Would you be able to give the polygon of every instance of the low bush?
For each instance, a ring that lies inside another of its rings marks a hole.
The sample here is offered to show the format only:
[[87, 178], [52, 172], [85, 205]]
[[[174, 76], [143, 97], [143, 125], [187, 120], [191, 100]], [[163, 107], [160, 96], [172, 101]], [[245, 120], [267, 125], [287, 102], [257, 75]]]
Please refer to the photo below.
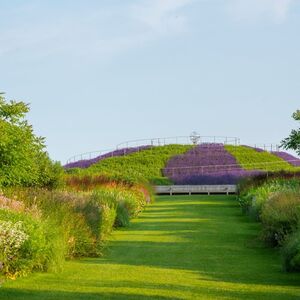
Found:
[[89, 227], [85, 221], [84, 215], [80, 212], [75, 210], [74, 203], [84, 201], [87, 196], [83, 194], [77, 193], [54, 191], [49, 191], [44, 189], [26, 188], [15, 188], [13, 189], [6, 189], [5, 192], [10, 198], [15, 197], [20, 201], [23, 202], [28, 209], [35, 207], [40, 210], [43, 218], [49, 220], [52, 227], [60, 228], [63, 233], [62, 234], [66, 247], [65, 256], [69, 258], [85, 256], [93, 252], [93, 248], [95, 242]]
[[21, 221], [14, 223], [10, 221], [2, 221], [1, 219], [0, 224], [0, 263], [1, 271], [5, 274], [10, 276], [15, 274], [18, 270], [18, 266], [16, 262], [20, 265], [21, 249], [24, 243], [28, 239], [28, 235], [25, 232], [23, 228], [23, 224]]
[[282, 245], [287, 235], [291, 233], [297, 229], [298, 224], [300, 220], [300, 194], [295, 192], [282, 191], [284, 192], [278, 192], [271, 196], [262, 207], [261, 218], [262, 223], [263, 227], [262, 232], [262, 236], [263, 240], [272, 246]]
[[126, 186], [131, 187], [138, 184], [147, 185], [147, 181], [140, 179], [131, 177], [127, 177], [120, 174], [113, 174], [115, 175], [110, 174], [102, 173], [98, 175], [96, 174], [81, 174], [80, 172], [77, 174], [72, 172], [75, 170], [80, 170], [82, 169], [68, 169], [65, 178], [66, 186], [73, 189], [77, 191], [90, 191], [102, 186], [115, 184], [116, 185], [122, 185]]
[[286, 184], [286, 185], [293, 186], [297, 189], [300, 185], [300, 172], [295, 171], [289, 172], [285, 171], [282, 171], [278, 172], [267, 172], [258, 174], [254, 176], [248, 177], [246, 177], [242, 179], [238, 182], [238, 190], [239, 194], [245, 194], [252, 188], [256, 188], [273, 181], [280, 181]]
[[298, 271], [299, 273], [300, 269], [300, 228], [297, 228], [299, 229], [288, 237], [287, 238], [285, 243], [282, 249], [283, 265], [284, 269], [289, 272]]
[[3, 209], [0, 209], [0, 257], [1, 273], [7, 277], [14, 278], [18, 276], [25, 275], [35, 270], [45, 271], [50, 270], [54, 271], [58, 270], [62, 267], [64, 260], [64, 254], [65, 248], [63, 239], [61, 238], [62, 232], [59, 228], [51, 226], [48, 221], [43, 221], [33, 217], [29, 214], [20, 213]]
[[300, 182], [298, 174], [285, 173], [269, 176], [271, 177], [259, 176], [245, 180], [240, 184], [239, 189], [240, 192], [238, 198], [243, 211], [252, 216], [257, 220], [262, 222], [261, 238], [270, 246], [277, 246], [281, 247], [283, 259], [283, 266], [286, 271], [300, 271]]
[[51, 191], [42, 189], [24, 188], [5, 189], [5, 197], [0, 195], [0, 252], [0, 267], [2, 274], [8, 277], [14, 277], [26, 274], [34, 270], [57, 270], [62, 267], [64, 259], [69, 259], [78, 257], [97, 256], [101, 255], [103, 245], [111, 233], [114, 227], [127, 226], [131, 218], [137, 215], [151, 199], [151, 195], [144, 186], [129, 186], [110, 184], [98, 188], [93, 191], [77, 192], [71, 191]]
[[296, 192], [300, 190], [300, 180], [296, 178], [288, 179], [283, 179], [282, 177], [276, 178], [272, 178], [267, 179], [260, 176], [251, 179], [247, 179], [243, 181], [239, 186], [239, 192], [238, 199], [243, 211], [248, 214], [255, 219], [260, 220], [261, 211], [263, 206], [274, 193], [281, 192]]
[[150, 183], [153, 185], [170, 185], [174, 184], [169, 178], [160, 176], [161, 177], [155, 177], [151, 178]]
[[111, 211], [115, 211], [115, 219], [113, 225], [117, 227], [123, 227], [128, 225], [131, 218], [137, 216], [143, 209], [148, 202], [151, 201], [151, 198], [145, 194], [145, 190], [140, 189], [137, 187], [129, 189], [125, 187], [121, 187], [117, 188], [113, 187], [107, 187], [103, 188], [99, 188], [92, 193], [92, 198], [94, 203], [98, 203], [100, 205], [101, 209], [106, 208], [106, 210], [110, 209]]

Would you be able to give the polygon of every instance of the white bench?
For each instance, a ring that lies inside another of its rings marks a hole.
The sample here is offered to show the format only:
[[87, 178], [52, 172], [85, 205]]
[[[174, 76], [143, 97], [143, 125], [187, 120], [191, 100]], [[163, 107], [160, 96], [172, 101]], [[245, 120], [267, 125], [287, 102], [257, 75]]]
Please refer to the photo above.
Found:
[[234, 194], [238, 191], [236, 185], [172, 185], [170, 186], [154, 186], [156, 194], [167, 194], [171, 195], [176, 194], [207, 194], [209, 195], [213, 193], [214, 194]]

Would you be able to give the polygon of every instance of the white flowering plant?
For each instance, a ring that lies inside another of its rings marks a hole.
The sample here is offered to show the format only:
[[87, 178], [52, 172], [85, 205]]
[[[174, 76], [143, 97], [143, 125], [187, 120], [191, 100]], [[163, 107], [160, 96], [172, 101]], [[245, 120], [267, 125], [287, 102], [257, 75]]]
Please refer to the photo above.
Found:
[[21, 249], [25, 242], [28, 240], [29, 236], [25, 232], [23, 223], [20, 221], [14, 222], [10, 221], [6, 221], [0, 220], [0, 269], [2, 273], [9, 277], [13, 277], [17, 275], [19, 271], [18, 264], [20, 257], [21, 253]]

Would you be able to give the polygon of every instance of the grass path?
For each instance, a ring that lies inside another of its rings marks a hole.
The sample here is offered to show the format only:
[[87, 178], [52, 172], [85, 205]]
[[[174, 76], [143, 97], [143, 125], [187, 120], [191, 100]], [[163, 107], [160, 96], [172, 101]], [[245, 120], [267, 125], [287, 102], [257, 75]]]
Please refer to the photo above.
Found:
[[67, 262], [64, 272], [57, 274], [35, 274], [30, 277], [4, 283], [0, 290], [0, 299], [40, 299], [69, 299], [195, 299], [260, 299], [269, 300], [300, 299], [300, 274], [286, 274], [281, 271], [280, 258], [276, 251], [262, 247], [256, 239], [259, 225], [251, 222], [246, 217], [241, 215], [240, 210], [233, 196], [162, 196], [126, 229], [115, 231], [104, 258]]

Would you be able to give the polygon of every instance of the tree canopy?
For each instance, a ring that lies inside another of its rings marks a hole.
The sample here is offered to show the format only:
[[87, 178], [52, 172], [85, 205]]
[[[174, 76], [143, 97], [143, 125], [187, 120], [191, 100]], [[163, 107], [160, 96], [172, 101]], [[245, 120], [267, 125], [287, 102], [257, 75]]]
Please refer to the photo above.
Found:
[[31, 186], [35, 185], [44, 186], [54, 185], [58, 182], [61, 172], [61, 168], [59, 164], [51, 161], [45, 149], [44, 138], [35, 135], [32, 127], [25, 118], [29, 110], [29, 105], [23, 102], [7, 101], [2, 93], [0, 96], [0, 186], [12, 186], [16, 185], [27, 186]]
[[[293, 129], [288, 137], [283, 140], [281, 144], [281, 146], [285, 149], [291, 149], [296, 151], [299, 156], [300, 154], [300, 128], [296, 129]], [[296, 121], [300, 121], [300, 110], [298, 110], [294, 112], [292, 116]]]

